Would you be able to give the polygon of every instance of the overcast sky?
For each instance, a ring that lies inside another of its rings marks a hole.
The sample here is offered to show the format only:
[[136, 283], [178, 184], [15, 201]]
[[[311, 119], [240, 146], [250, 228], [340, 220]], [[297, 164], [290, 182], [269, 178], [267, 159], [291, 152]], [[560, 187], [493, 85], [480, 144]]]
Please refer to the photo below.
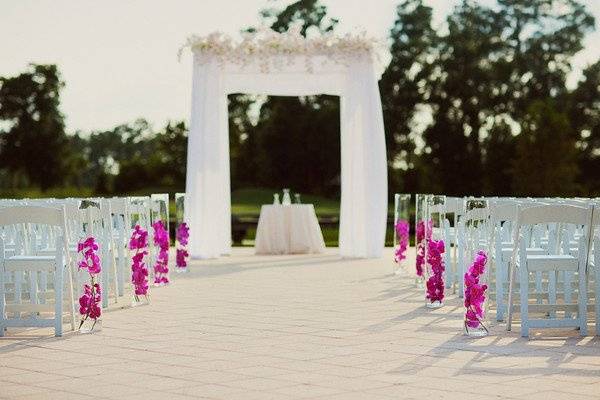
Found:
[[[191, 68], [189, 55], [178, 62], [177, 51], [189, 34], [206, 34], [216, 30], [236, 34], [240, 28], [258, 24], [258, 10], [273, 3], [266, 0], [166, 0], [161, 1], [139, 0], [105, 0], [101, 1], [81, 0], [0, 0], [0, 76], [14, 75], [25, 69], [28, 63], [56, 63], [67, 85], [62, 94], [62, 110], [66, 116], [68, 131], [105, 129], [143, 116], [158, 128], [168, 120], [188, 120], [190, 98]], [[340, 19], [339, 32], [366, 30], [370, 35], [385, 39], [395, 17], [395, 7], [399, 0], [322, 0], [329, 8], [330, 15]], [[600, 56], [600, 32], [595, 32], [586, 39], [586, 49], [576, 56], [575, 65], [577, 71]], [[458, 0], [427, 0], [428, 4], [434, 7], [436, 25], [442, 24], [445, 17]], [[600, 20], [600, 0], [585, 0], [589, 10]], [[482, 0], [482, 3], [494, 3], [490, 0]], [[578, 79], [575, 74], [570, 81]], [[287, 4], [282, 0], [276, 4]]]

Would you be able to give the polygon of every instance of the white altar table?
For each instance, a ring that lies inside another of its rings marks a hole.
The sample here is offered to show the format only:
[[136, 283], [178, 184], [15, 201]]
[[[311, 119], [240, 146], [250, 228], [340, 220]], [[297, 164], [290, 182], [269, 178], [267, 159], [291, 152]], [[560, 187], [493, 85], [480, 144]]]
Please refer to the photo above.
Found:
[[300, 254], [323, 253], [325, 249], [324, 239], [312, 204], [294, 204], [290, 205], [262, 205], [255, 240], [255, 254]]

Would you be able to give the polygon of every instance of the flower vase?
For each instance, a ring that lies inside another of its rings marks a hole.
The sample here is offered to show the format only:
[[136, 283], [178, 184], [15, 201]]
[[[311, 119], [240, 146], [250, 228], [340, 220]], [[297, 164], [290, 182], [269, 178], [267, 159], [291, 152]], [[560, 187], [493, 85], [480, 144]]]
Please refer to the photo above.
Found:
[[430, 225], [427, 222], [428, 215], [427, 210], [427, 195], [421, 194], [417, 194], [415, 198], [415, 246], [416, 250], [415, 269], [415, 286], [419, 289], [424, 289], [424, 276], [425, 258], [427, 238], [426, 234], [430, 234], [430, 229], [425, 229]]
[[187, 260], [189, 254], [187, 251], [187, 246], [189, 238], [189, 228], [185, 222], [181, 222], [177, 227], [176, 234], [176, 239], [177, 243], [176, 248], [176, 271], [179, 273], [183, 273], [187, 272], [188, 261]]
[[404, 274], [406, 266], [405, 265], [409, 243], [410, 224], [409, 221], [409, 210], [411, 195], [409, 194], [395, 194], [394, 230], [394, 243], [396, 247], [394, 253], [394, 262], [395, 260], [394, 273], [397, 275]]
[[464, 275], [464, 298], [465, 314], [464, 327], [466, 335], [472, 337], [483, 337], [489, 334], [487, 315], [488, 296], [487, 269], [487, 253], [481, 249], [476, 254], [472, 264]]
[[445, 196], [431, 195], [427, 197], [427, 219], [428, 223], [424, 225], [425, 233], [425, 247], [424, 251], [425, 265], [425, 294], [426, 306], [433, 309], [442, 307], [444, 305], [445, 291], [445, 271], [444, 254], [446, 250], [445, 241], [445, 237], [443, 228], [445, 219]]
[[[176, 246], [176, 252], [175, 271], [178, 273], [185, 273], [188, 271], [187, 266], [187, 260], [188, 254], [186, 248], [189, 237], [189, 228], [187, 224], [184, 220], [185, 214], [184, 210], [185, 206], [184, 198], [184, 194], [176, 194], [176, 233], [175, 237], [176, 241], [175, 248]], [[278, 202], [278, 194], [277, 197], [276, 195]]]
[[423, 276], [419, 276], [417, 277], [416, 277], [414, 282], [415, 288], [420, 289], [418, 290], [423, 290], [425, 286], [424, 279], [424, 277]]
[[465, 312], [464, 327], [466, 336], [479, 337], [487, 336], [489, 332], [487, 325], [487, 311], [489, 299], [488, 289], [489, 281], [488, 251], [491, 241], [491, 226], [489, 216], [489, 210], [487, 201], [483, 199], [471, 199], [466, 201], [466, 212], [464, 216], [465, 228], [466, 253], [471, 263], [464, 275], [464, 302]]
[[133, 297], [131, 306], [134, 307], [142, 306], [150, 304], [150, 300], [148, 295], [134, 295]]
[[88, 334], [101, 331], [102, 329], [102, 320], [101, 318], [95, 319], [89, 318], [87, 318], [81, 322], [79, 327], [78, 332], [82, 334]]

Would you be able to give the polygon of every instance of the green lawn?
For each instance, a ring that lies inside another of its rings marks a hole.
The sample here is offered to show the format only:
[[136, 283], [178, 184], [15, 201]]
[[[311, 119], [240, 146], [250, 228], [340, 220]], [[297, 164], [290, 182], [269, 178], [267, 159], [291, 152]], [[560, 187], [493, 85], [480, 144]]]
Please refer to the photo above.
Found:
[[[282, 191], [274, 189], [243, 189], [232, 192], [232, 215], [254, 215], [258, 216], [260, 212], [260, 208], [262, 204], [271, 204], [273, 201], [273, 193]], [[301, 202], [314, 204], [316, 212], [319, 217], [324, 217], [339, 216], [339, 200], [330, 199], [318, 196], [301, 194]], [[339, 226], [322, 226], [322, 231], [326, 245], [334, 247], [338, 245]], [[243, 245], [248, 246], [253, 245], [256, 231], [254, 227], [247, 230]], [[391, 246], [393, 237], [393, 231], [388, 229], [386, 235], [386, 244]], [[393, 204], [389, 209], [393, 214]]]
[[[241, 189], [232, 192], [232, 214], [236, 215], [245, 214], [259, 214], [261, 205], [273, 203], [273, 194], [277, 192], [282, 196], [281, 190], [273, 189], [256, 189]], [[335, 200], [313, 195], [301, 194], [301, 202], [314, 204], [317, 215], [322, 216], [335, 216], [339, 215], [339, 200]]]

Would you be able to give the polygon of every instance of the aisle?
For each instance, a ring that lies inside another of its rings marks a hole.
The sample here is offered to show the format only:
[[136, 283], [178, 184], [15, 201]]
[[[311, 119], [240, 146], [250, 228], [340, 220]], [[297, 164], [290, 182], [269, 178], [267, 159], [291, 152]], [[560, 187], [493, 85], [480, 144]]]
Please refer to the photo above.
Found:
[[[252, 256], [252, 249], [236, 249], [233, 256], [211, 261], [193, 262], [191, 274], [173, 276], [173, 286], [152, 290], [152, 305], [108, 312], [104, 316], [103, 331], [93, 335], [69, 335], [58, 339], [47, 337], [6, 338], [0, 341], [0, 398], [81, 398], [77, 393], [116, 399], [173, 399], [199, 397], [222, 399], [343, 399], [440, 398], [463, 399], [502, 398], [556, 398], [556, 390], [568, 393], [560, 398], [597, 398], [600, 381], [600, 340], [590, 337], [550, 338], [526, 341], [495, 326], [491, 337], [475, 340], [461, 335], [462, 308], [458, 299], [450, 300], [444, 308], [432, 312], [423, 307], [422, 294], [412, 287], [412, 278], [392, 276], [391, 250], [386, 251], [386, 260], [341, 260], [331, 248], [326, 255], [296, 256]], [[530, 396], [540, 390], [553, 391]]]

